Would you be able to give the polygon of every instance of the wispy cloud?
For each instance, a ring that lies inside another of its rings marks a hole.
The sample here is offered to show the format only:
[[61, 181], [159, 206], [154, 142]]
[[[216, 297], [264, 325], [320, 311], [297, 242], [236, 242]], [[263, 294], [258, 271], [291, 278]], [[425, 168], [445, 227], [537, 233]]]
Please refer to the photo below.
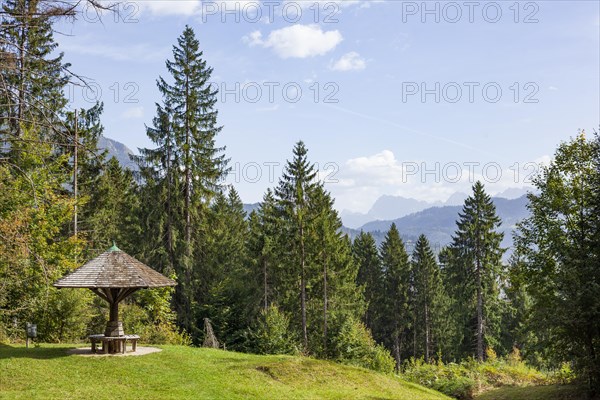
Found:
[[156, 16], [174, 16], [172, 15], [191, 16], [202, 12], [202, 1], [198, 0], [151, 0], [149, 1], [142, 1], [137, 3], [142, 11], [147, 11]]
[[136, 106], [138, 107], [133, 107], [129, 108], [122, 113], [121, 117], [125, 119], [138, 119], [143, 118], [144, 114], [144, 110], [143, 106]]
[[366, 67], [366, 61], [356, 52], [349, 52], [336, 61], [330, 64], [330, 69], [336, 71], [341, 71], [364, 70]]
[[526, 188], [531, 187], [531, 174], [542, 165], [548, 165], [551, 157], [543, 156], [531, 162], [523, 163], [518, 171], [511, 166], [493, 162], [481, 163], [469, 161], [455, 161], [447, 163], [399, 160], [392, 150], [386, 149], [378, 153], [349, 159], [341, 165], [327, 185], [336, 198], [339, 209], [366, 212], [375, 200], [383, 194], [402, 196], [430, 202], [443, 202], [456, 192], [469, 193], [474, 182], [481, 181], [490, 193], [502, 192], [515, 187]]

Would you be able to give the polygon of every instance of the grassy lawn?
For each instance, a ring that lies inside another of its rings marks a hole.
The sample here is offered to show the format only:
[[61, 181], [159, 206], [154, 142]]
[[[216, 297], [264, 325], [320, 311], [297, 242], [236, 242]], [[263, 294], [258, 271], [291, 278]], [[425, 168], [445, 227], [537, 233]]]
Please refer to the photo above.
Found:
[[476, 397], [476, 400], [577, 400], [586, 399], [586, 393], [583, 388], [571, 385], [549, 385], [546, 386], [512, 387], [505, 387], [491, 390]]
[[9, 399], [193, 399], [367, 399], [440, 400], [449, 398], [441, 394], [414, 384], [407, 383], [398, 378], [365, 370], [307, 358], [283, 356], [259, 356], [217, 350], [170, 346], [162, 346], [163, 352], [136, 357], [83, 357], [75, 355], [67, 355], [66, 350], [75, 346], [43, 345], [39, 348], [26, 349], [21, 346], [0, 345], [0, 399]]

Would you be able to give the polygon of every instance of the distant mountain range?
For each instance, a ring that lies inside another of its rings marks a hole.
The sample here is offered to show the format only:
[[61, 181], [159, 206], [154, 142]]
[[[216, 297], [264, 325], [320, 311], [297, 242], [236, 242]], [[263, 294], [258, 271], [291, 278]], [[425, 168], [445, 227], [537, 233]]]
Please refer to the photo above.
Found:
[[[429, 207], [423, 210], [398, 218], [373, 221], [366, 223], [357, 229], [350, 228], [345, 225], [341, 230], [353, 239], [362, 231], [371, 233], [379, 246], [382, 242], [392, 223], [395, 223], [410, 253], [415, 242], [420, 234], [426, 234], [435, 252], [452, 242], [452, 236], [456, 230], [456, 222], [459, 213], [462, 209], [462, 205], [434, 207]], [[501, 245], [509, 250], [513, 244], [512, 236], [517, 223], [528, 216], [527, 205], [528, 201], [526, 195], [513, 199], [509, 199], [498, 197], [492, 197], [498, 216], [503, 220], [499, 230], [505, 234]], [[248, 214], [259, 207], [259, 203], [244, 204], [244, 209]], [[506, 254], [505, 259], [511, 254], [510, 249]]]
[[[407, 246], [407, 251], [412, 251], [412, 247], [420, 234], [425, 234], [436, 251], [449, 244], [456, 229], [456, 221], [467, 193], [457, 192], [444, 202], [430, 202], [398, 196], [383, 195], [373, 205], [367, 214], [349, 212], [345, 210], [339, 213], [345, 226], [341, 229], [353, 239], [362, 231], [371, 232], [379, 245], [383, 240], [392, 223], [396, 224]], [[496, 207], [497, 212], [502, 221], [501, 230], [504, 234], [502, 246], [508, 248], [512, 247], [512, 235], [517, 223], [528, 216], [526, 192], [526, 188], [510, 188], [492, 198]], [[108, 151], [109, 157], [114, 156], [122, 166], [135, 170], [139, 168], [130, 158], [133, 153], [128, 147], [118, 141], [101, 136], [99, 140], [99, 147]], [[244, 204], [244, 209], [248, 215], [259, 207], [260, 203]]]
[[[365, 224], [358, 229], [345, 228], [345, 232], [353, 238], [361, 231], [371, 232], [378, 243], [382, 242], [391, 224], [395, 223], [409, 247], [417, 239], [420, 234], [425, 234], [436, 251], [450, 243], [456, 228], [456, 222], [459, 213], [462, 209], [462, 205], [456, 206], [430, 207], [424, 210], [391, 220], [383, 220], [373, 221]], [[515, 199], [509, 199], [496, 197], [492, 198], [498, 215], [503, 222], [499, 230], [504, 233], [504, 239], [501, 246], [508, 248], [512, 247], [512, 234], [518, 222], [528, 216], [527, 204], [528, 198], [524, 195]]]
[[[384, 195], [378, 198], [371, 208], [366, 214], [347, 211], [343, 210], [340, 214], [345, 226], [355, 229], [358, 229], [369, 222], [379, 220], [390, 220], [400, 218], [432, 207], [455, 206], [462, 205], [468, 195], [466, 193], [456, 192], [445, 201], [430, 202], [399, 196]], [[498, 198], [513, 199], [526, 195], [527, 188], [510, 188], [495, 196]]]

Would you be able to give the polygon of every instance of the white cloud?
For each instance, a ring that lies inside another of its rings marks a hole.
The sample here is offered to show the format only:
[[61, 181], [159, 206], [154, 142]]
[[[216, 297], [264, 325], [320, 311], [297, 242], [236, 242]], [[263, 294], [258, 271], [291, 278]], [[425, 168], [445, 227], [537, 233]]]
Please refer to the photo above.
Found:
[[548, 162], [549, 156], [544, 156], [530, 163], [518, 163], [519, 167], [516, 171], [514, 165], [501, 164], [493, 161], [473, 162], [469, 161], [443, 162], [415, 160], [399, 160], [391, 150], [384, 150], [378, 153], [366, 156], [348, 159], [345, 163], [340, 164], [339, 169], [334, 177], [335, 181], [329, 180], [326, 185], [336, 199], [336, 207], [340, 210], [344, 209], [366, 213], [376, 199], [383, 195], [393, 195], [407, 197], [429, 202], [443, 202], [456, 192], [470, 193], [474, 183], [479, 180], [484, 184], [488, 193], [498, 193], [510, 188], [531, 187], [530, 180], [536, 171], [535, 164]]
[[127, 119], [136, 119], [143, 118], [144, 114], [144, 110], [143, 106], [138, 106], [136, 107], [132, 107], [126, 110], [121, 114], [122, 118]]
[[242, 38], [243, 41], [251, 46], [261, 45], [264, 43], [262, 39], [262, 34], [260, 31], [256, 30], [247, 35]]
[[356, 52], [349, 52], [336, 61], [331, 63], [330, 69], [336, 71], [341, 71], [362, 70], [366, 68], [366, 61]]
[[201, 0], [152, 0], [148, 1], [144, 1], [137, 3], [142, 9], [147, 11], [156, 16], [166, 16], [177, 15], [190, 16], [201, 12], [202, 6]]
[[324, 31], [317, 25], [303, 25], [299, 24], [272, 31], [265, 40], [260, 31], [254, 31], [242, 39], [251, 46], [260, 46], [273, 49], [278, 56], [282, 58], [305, 58], [323, 55], [332, 50], [344, 39], [338, 30], [328, 31]]
[[548, 89], [552, 91], [557, 91], [558, 89], [557, 87], [553, 86], [549, 86]]
[[539, 157], [534, 160], [535, 163], [541, 166], [548, 167], [553, 161], [554, 160], [552, 156], [548, 155], [544, 155]]

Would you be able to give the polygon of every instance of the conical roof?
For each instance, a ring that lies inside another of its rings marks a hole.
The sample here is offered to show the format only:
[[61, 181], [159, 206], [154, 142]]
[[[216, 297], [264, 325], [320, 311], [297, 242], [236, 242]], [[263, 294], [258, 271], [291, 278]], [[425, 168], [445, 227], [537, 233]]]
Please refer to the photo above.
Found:
[[93, 259], [71, 273], [55, 282], [54, 286], [58, 288], [147, 288], [171, 286], [175, 286], [177, 282], [166, 277], [127, 254], [113, 245], [112, 248]]

